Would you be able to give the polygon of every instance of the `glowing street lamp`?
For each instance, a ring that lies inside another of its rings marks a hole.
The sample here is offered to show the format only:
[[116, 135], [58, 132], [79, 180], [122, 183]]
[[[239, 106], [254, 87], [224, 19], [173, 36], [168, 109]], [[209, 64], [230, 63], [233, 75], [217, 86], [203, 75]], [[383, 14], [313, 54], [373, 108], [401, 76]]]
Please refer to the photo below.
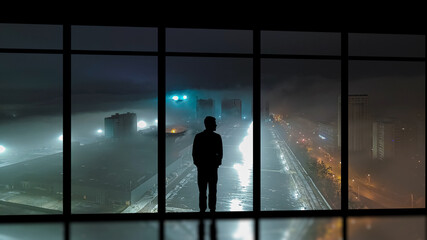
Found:
[[183, 97], [184, 101], [185, 100], [188, 98], [185, 94]]
[[178, 96], [174, 96], [171, 98], [175, 101], [178, 101], [179, 97]]
[[138, 128], [144, 129], [143, 128], [147, 127], [147, 123], [145, 121], [141, 120], [140, 122], [139, 120], [137, 124]]
[[5, 152], [6, 150], [6, 148], [2, 145], [0, 145], [0, 154]]
[[97, 132], [98, 134], [102, 134], [103, 132], [103, 130], [102, 129], [98, 129]]
[[62, 142], [63, 140], [63, 135], [61, 134], [58, 138], [58, 140]]

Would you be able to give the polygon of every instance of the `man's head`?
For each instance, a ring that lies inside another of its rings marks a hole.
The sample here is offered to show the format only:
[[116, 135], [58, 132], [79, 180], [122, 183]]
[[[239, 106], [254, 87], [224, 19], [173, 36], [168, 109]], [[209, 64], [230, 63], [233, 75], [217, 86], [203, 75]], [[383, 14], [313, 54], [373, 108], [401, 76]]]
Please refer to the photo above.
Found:
[[216, 120], [215, 118], [211, 116], [207, 116], [204, 120], [204, 122], [206, 130], [213, 131], [217, 130], [216, 129], [217, 123], [216, 125]]

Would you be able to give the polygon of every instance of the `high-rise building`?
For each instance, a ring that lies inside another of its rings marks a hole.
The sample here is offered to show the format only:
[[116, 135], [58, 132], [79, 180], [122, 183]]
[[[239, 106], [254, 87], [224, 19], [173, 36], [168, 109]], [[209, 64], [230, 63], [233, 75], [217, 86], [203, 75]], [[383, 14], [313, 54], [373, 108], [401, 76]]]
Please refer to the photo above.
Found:
[[381, 161], [394, 159], [395, 155], [395, 123], [390, 120], [384, 120], [378, 121], [373, 122], [372, 137], [373, 148], [372, 149], [372, 154], [373, 159], [377, 159]]
[[221, 120], [224, 121], [238, 121], [242, 120], [242, 103], [240, 99], [223, 99], [221, 105]]
[[203, 121], [206, 116], [214, 116], [215, 112], [214, 111], [214, 103], [213, 99], [199, 99], [197, 100], [196, 111], [196, 117], [198, 121]]
[[105, 131], [105, 136], [108, 138], [122, 138], [132, 136], [137, 133], [137, 118], [135, 113], [131, 113], [129, 112], [124, 114], [115, 113], [117, 114], [111, 116], [104, 119]]
[[368, 111], [368, 95], [349, 95], [348, 100], [348, 148], [349, 152], [355, 152], [366, 153], [370, 154], [372, 147], [371, 141], [372, 127], [370, 123]]

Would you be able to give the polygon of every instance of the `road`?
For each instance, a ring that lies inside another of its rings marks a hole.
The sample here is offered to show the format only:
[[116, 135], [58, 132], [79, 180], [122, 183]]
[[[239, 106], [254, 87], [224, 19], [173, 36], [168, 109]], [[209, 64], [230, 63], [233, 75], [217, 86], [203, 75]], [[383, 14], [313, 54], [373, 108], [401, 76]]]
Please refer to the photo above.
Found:
[[[250, 123], [222, 126], [218, 127], [217, 132], [222, 136], [224, 156], [218, 171], [217, 211], [252, 211], [253, 207], [252, 162], [252, 134], [247, 132], [250, 128]], [[198, 204], [197, 170], [193, 165], [191, 165], [176, 179], [167, 185], [166, 206], [166, 211], [171, 212], [177, 212], [181, 211], [192, 212], [199, 211]], [[186, 148], [181, 160], [185, 163], [192, 162], [191, 151], [191, 145]]]
[[262, 130], [262, 147], [261, 152], [262, 156], [261, 169], [261, 206], [262, 210], [325, 210], [331, 208], [310, 177], [285, 140], [284, 136], [284, 132], [281, 128], [265, 126]]
[[[262, 148], [261, 191], [261, 210], [294, 210], [331, 209], [329, 205], [306, 172], [284, 139], [281, 132], [273, 128], [264, 128], [262, 132]], [[248, 123], [234, 126], [223, 126], [218, 129], [217, 133], [221, 134], [223, 140], [224, 154], [223, 164], [219, 169], [218, 176], [217, 211], [253, 211], [253, 165], [252, 154], [253, 150], [252, 135]], [[166, 211], [171, 212], [198, 212], [198, 193], [196, 168], [190, 164], [188, 168], [184, 171], [173, 181], [168, 184], [166, 191]], [[190, 144], [183, 152], [181, 161], [185, 163], [192, 162]]]

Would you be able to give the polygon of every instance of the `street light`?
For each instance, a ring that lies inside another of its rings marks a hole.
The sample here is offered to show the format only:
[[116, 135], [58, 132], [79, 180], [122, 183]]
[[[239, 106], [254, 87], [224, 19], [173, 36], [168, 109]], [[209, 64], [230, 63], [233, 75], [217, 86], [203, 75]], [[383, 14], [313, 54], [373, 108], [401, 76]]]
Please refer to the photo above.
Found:
[[103, 132], [103, 130], [102, 129], [98, 129], [97, 132], [98, 134], [102, 134]]
[[58, 138], [58, 140], [62, 142], [63, 140], [63, 135], [61, 134]]
[[138, 128], [141, 128], [142, 129], [146, 127], [147, 125], [148, 124], [144, 121], [142, 120], [137, 123]]
[[5, 152], [6, 150], [6, 148], [2, 145], [0, 145], [0, 154]]

